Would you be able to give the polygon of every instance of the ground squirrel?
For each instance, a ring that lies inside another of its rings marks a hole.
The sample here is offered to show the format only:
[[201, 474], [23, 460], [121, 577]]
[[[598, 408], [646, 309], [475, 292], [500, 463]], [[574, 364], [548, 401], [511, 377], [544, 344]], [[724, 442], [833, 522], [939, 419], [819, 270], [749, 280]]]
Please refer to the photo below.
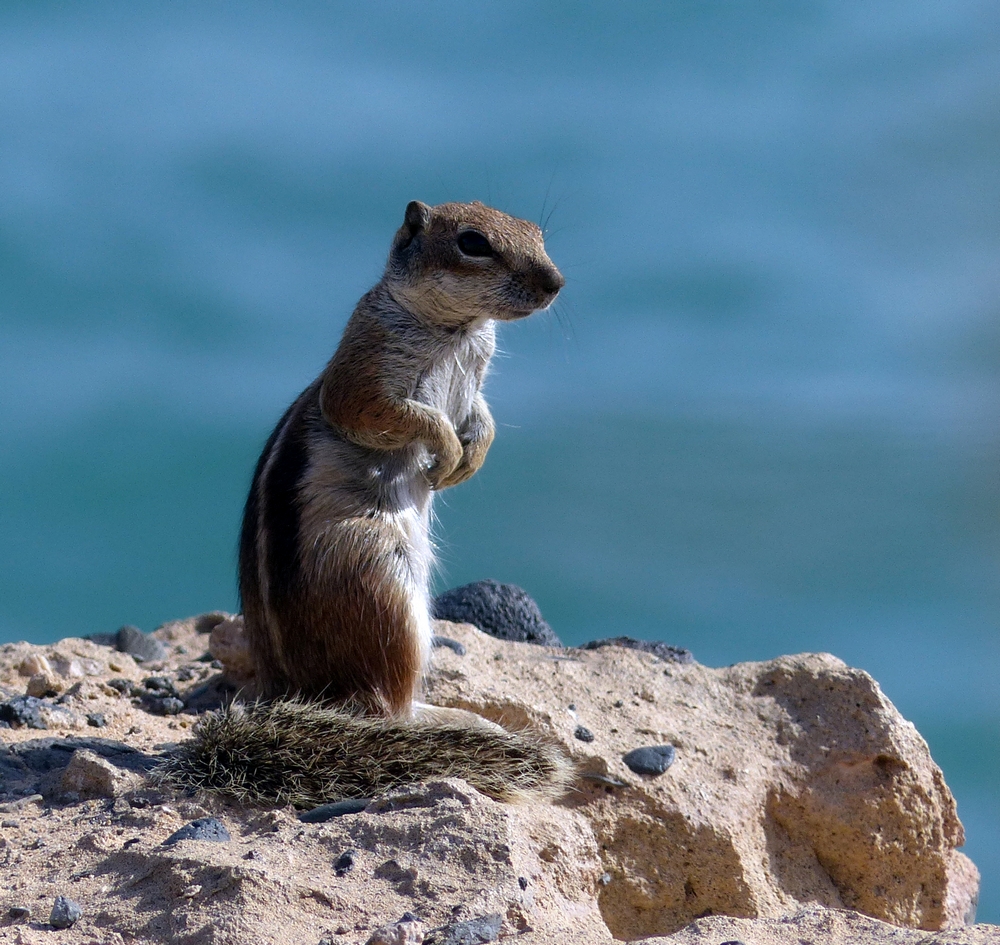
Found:
[[494, 346], [494, 320], [516, 320], [552, 303], [565, 281], [546, 253], [540, 228], [478, 203], [430, 206], [414, 201], [407, 206], [403, 225], [396, 233], [382, 280], [360, 299], [331, 362], [284, 414], [260, 456], [246, 505], [240, 545], [240, 588], [247, 635], [255, 658], [261, 694], [267, 698], [289, 695], [355, 704], [366, 710], [399, 717], [408, 714], [429, 655], [431, 640], [428, 588], [432, 558], [428, 521], [433, 492], [463, 482], [481, 466], [494, 435], [494, 423], [480, 389]]
[[[359, 301], [334, 355], [322, 373], [285, 412], [259, 458], [245, 509], [240, 546], [240, 588], [247, 638], [256, 663], [258, 695], [269, 702], [247, 709], [231, 709], [204, 727], [199, 743], [186, 753], [187, 782], [206, 787], [223, 754], [227, 765], [243, 765], [247, 741], [264, 726], [274, 738], [264, 740], [258, 756], [297, 758], [336, 794], [319, 748], [354, 759], [362, 751], [369, 790], [383, 785], [387, 754], [414, 779], [444, 772], [468, 776], [482, 766], [500, 771], [529, 769], [527, 779], [502, 772], [485, 782], [488, 794], [505, 796], [565, 780], [561, 755], [531, 739], [451, 721], [413, 721], [414, 701], [429, 658], [432, 637], [428, 587], [432, 560], [429, 520], [433, 492], [463, 482], [481, 466], [495, 434], [493, 420], [480, 389], [494, 346], [494, 320], [515, 321], [551, 304], [565, 281], [546, 253], [539, 227], [478, 203], [430, 206], [414, 201], [407, 206], [403, 225], [396, 233], [382, 280]], [[256, 769], [235, 775], [243, 787], [259, 775]], [[269, 789], [269, 797], [288, 800], [296, 790]]]

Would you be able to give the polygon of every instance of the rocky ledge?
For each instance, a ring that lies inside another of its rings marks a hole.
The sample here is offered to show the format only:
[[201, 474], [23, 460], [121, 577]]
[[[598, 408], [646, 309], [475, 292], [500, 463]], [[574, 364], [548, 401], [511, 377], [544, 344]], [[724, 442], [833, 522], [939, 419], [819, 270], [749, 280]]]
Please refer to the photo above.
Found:
[[973, 924], [979, 873], [958, 849], [965, 839], [952, 796], [923, 739], [886, 699], [872, 678], [829, 655], [806, 654], [712, 670], [671, 647], [631, 649], [627, 640], [587, 649], [508, 643], [463, 624], [441, 623], [427, 701], [471, 710], [508, 727], [532, 727], [563, 747], [581, 772], [571, 792], [558, 803], [500, 804], [459, 781], [424, 782], [379, 798], [316, 812], [244, 809], [205, 796], [180, 796], [155, 788], [146, 775], [163, 753], [188, 736], [200, 713], [220, 704], [246, 679], [239, 619], [218, 613], [167, 624], [147, 637], [130, 630], [96, 640], [67, 639], [52, 645], [7, 644], [0, 647], [0, 864], [0, 939], [16, 943], [296, 943], [302, 945], [489, 942], [558, 943], [790, 943], [983, 943], [1000, 941], [1000, 927]]

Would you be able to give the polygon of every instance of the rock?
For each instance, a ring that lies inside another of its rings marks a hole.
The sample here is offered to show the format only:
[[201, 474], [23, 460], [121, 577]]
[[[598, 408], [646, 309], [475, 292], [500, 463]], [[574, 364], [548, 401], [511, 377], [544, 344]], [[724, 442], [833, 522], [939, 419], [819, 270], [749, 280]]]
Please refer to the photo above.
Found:
[[86, 749], [77, 749], [72, 755], [61, 777], [60, 788], [62, 792], [75, 794], [85, 797], [116, 797], [140, 786], [142, 779], [135, 773], [118, 767], [97, 753]]
[[713, 916], [699, 919], [683, 929], [669, 936], [643, 940], [642, 945], [773, 945], [906, 945], [995, 945], [1000, 939], [1000, 927], [985, 925], [936, 933], [897, 927], [854, 912], [812, 907], [779, 919], [756, 919]]
[[622, 756], [622, 760], [634, 773], [646, 775], [657, 776], [665, 772], [670, 765], [674, 762], [676, 754], [673, 745], [663, 745], [638, 748], [628, 752]]
[[298, 819], [305, 823], [322, 823], [338, 817], [363, 811], [371, 801], [371, 797], [361, 799], [348, 799], [328, 804], [324, 804], [299, 814]]
[[472, 624], [485, 633], [499, 639], [558, 647], [562, 643], [542, 616], [536, 602], [519, 586], [485, 580], [455, 588], [445, 592], [433, 600], [432, 609], [435, 619]]
[[336, 876], [341, 877], [345, 875], [352, 870], [355, 864], [356, 852], [352, 850], [347, 850], [340, 855], [334, 863], [334, 871]]
[[166, 676], [152, 676], [146, 677], [143, 681], [143, 686], [148, 690], [160, 696], [170, 696], [175, 697], [179, 694], [177, 689], [173, 682]]
[[57, 695], [65, 688], [64, 684], [53, 672], [39, 672], [30, 677], [26, 687], [25, 694], [30, 697], [43, 698]]
[[166, 647], [156, 638], [144, 633], [136, 627], [128, 624], [120, 628], [115, 635], [115, 647], [120, 652], [129, 654], [137, 663], [162, 661], [168, 656]]
[[[672, 933], [704, 913], [780, 917], [811, 901], [835, 909], [852, 908], [898, 925], [937, 929], [963, 924], [974, 899], [977, 878], [972, 865], [956, 848], [964, 841], [953, 799], [924, 742], [867, 675], [828, 655], [802, 655], [711, 670], [695, 663], [672, 664], [669, 676], [655, 654], [614, 646], [575, 651], [577, 660], [519, 660], [515, 647], [454, 624], [442, 630], [465, 644], [469, 653], [460, 659], [441, 649], [435, 656], [441, 671], [428, 680], [428, 702], [458, 706], [495, 719], [504, 718], [548, 732], [573, 756], [585, 776], [574, 804], [593, 829], [610, 882], [596, 891], [604, 920], [614, 937], [628, 940]], [[623, 759], [652, 735], [658, 743], [679, 748], [670, 777], [636, 776]], [[593, 744], [577, 741], [570, 702], [607, 721]], [[592, 693], [585, 708], [581, 693]], [[629, 785], [619, 791], [610, 781]]]
[[83, 915], [81, 907], [74, 901], [59, 894], [56, 898], [49, 919], [49, 924], [58, 929], [67, 929], [73, 926]]
[[223, 611], [213, 611], [179, 620], [169, 621], [157, 627], [154, 633], [161, 638], [178, 644], [193, 643], [192, 649], [197, 652], [200, 645], [196, 641], [199, 636], [211, 633], [217, 626], [226, 621], [234, 619], [233, 615]]
[[206, 817], [194, 820], [175, 832], [164, 841], [164, 845], [172, 845], [184, 840], [196, 840], [217, 843], [229, 842], [232, 838], [226, 826], [219, 819], [212, 817]]
[[447, 647], [460, 656], [464, 655], [466, 651], [464, 645], [451, 638], [437, 635], [432, 638], [432, 644], [435, 648], [442, 647]]
[[[211, 619], [178, 621], [156, 631], [169, 653], [154, 675], [92, 642], [68, 639], [49, 647], [0, 643], [0, 689], [6, 702], [19, 695], [44, 656], [54, 663], [100, 664], [100, 675], [76, 680], [58, 709], [105, 716], [102, 731], [55, 737], [22, 725], [3, 729], [0, 744], [0, 854], [7, 894], [0, 920], [13, 944], [36, 945], [51, 941], [275, 945], [366, 942], [378, 927], [420, 916], [427, 944], [480, 919], [502, 916], [498, 939], [548, 945], [612, 945], [613, 937], [655, 945], [801, 945], [986, 945], [1000, 940], [1000, 928], [960, 925], [970, 915], [978, 881], [976, 869], [956, 848], [963, 838], [950, 794], [924, 743], [867, 676], [828, 656], [808, 655], [718, 669], [666, 662], [654, 652], [624, 646], [556, 650], [504, 642], [465, 625], [438, 623], [435, 629], [466, 649], [435, 648], [427, 700], [513, 727], [532, 726], [572, 755], [582, 776], [562, 802], [494, 803], [458, 779], [403, 785], [350, 815], [308, 825], [290, 810], [253, 810], [146, 786], [114, 795], [117, 776], [140, 777], [197, 722], [189, 715], [151, 716], [131, 694], [170, 699], [157, 677], [171, 683], [185, 701], [208, 684], [220, 698], [222, 677], [191, 657], [204, 651]], [[57, 890], [70, 891], [88, 914], [68, 933], [10, 916], [9, 908], [48, 908]], [[637, 775], [622, 758], [637, 747], [676, 745], [676, 760], [664, 776]], [[186, 825], [223, 812], [232, 841], [163, 844]], [[849, 902], [892, 919], [895, 925], [845, 909]], [[576, 737], [581, 719], [592, 723], [592, 742]], [[39, 712], [55, 708], [41, 698]]]
[[50, 663], [46, 656], [38, 652], [30, 654], [17, 664], [16, 670], [20, 675], [30, 677], [38, 674], [53, 675], [53, 671]]
[[209, 652], [213, 658], [221, 662], [227, 679], [238, 688], [250, 684], [255, 677], [256, 672], [245, 634], [242, 616], [235, 616], [221, 621], [213, 627], [209, 641]]
[[6, 722], [15, 727], [25, 727], [37, 729], [46, 729], [48, 725], [42, 711], [44, 707], [40, 698], [27, 695], [14, 698], [0, 704], [0, 721]]
[[421, 945], [425, 940], [423, 923], [410, 913], [406, 913], [401, 919], [396, 922], [385, 925], [376, 930], [367, 940], [366, 945]]
[[13, 906], [8, 909], [8, 917], [15, 921], [25, 921], [31, 918], [31, 912], [30, 908], [22, 906]]
[[493, 914], [473, 919], [454, 923], [443, 928], [435, 938], [435, 945], [478, 945], [495, 941], [498, 937], [504, 918], [499, 914]]
[[594, 742], [595, 736], [591, 730], [582, 725], [577, 725], [574, 731], [574, 737], [579, 740], [587, 743]]
[[652, 654], [665, 661], [685, 664], [694, 662], [693, 654], [687, 649], [656, 641], [641, 640], [627, 636], [612, 637], [591, 641], [582, 645], [581, 649], [591, 650], [609, 646], [618, 646]]
[[143, 703], [147, 710], [155, 715], [169, 716], [181, 713], [185, 707], [185, 703], [181, 699], [171, 696], [143, 696]]

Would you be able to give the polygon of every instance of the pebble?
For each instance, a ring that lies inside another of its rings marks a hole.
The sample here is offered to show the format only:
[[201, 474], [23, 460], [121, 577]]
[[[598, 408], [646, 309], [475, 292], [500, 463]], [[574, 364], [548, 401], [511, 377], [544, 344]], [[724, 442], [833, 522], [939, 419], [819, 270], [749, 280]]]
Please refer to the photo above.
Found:
[[41, 672], [33, 675], [29, 680], [26, 687], [26, 695], [40, 698], [57, 695], [64, 687], [63, 683], [52, 673]]
[[135, 688], [135, 685], [132, 681], [125, 678], [112, 678], [107, 681], [108, 686], [123, 695], [131, 695]]
[[118, 651], [129, 654], [137, 662], [149, 662], [167, 659], [167, 650], [162, 642], [131, 625], [125, 625], [119, 629], [115, 635], [115, 645]]
[[[44, 800], [42, 794], [32, 793], [13, 801], [0, 804], [0, 812], [13, 812], [24, 809], [29, 804]], [[16, 827], [16, 821], [12, 823]]]
[[581, 649], [590, 650], [597, 649], [607, 646], [617, 646], [649, 653], [664, 661], [682, 664], [689, 664], [694, 663], [693, 654], [687, 649], [657, 641], [641, 640], [627, 636], [620, 636], [591, 641], [582, 645]]
[[588, 743], [593, 742], [595, 738], [594, 733], [583, 725], [578, 725], [574, 731], [574, 737], [579, 740]]
[[562, 643], [542, 615], [535, 601], [519, 586], [484, 580], [446, 591], [433, 600], [432, 609], [434, 618], [474, 624], [482, 631], [498, 639], [549, 646], [561, 647]]
[[673, 745], [639, 747], [622, 756], [623, 762], [635, 773], [656, 776], [664, 773], [676, 758], [676, 752]]
[[143, 704], [150, 713], [163, 716], [176, 715], [182, 712], [185, 707], [185, 703], [179, 698], [172, 696], [160, 697], [154, 696], [150, 697], [148, 696], [143, 698]]
[[0, 720], [5, 721], [15, 727], [26, 727], [36, 729], [47, 729], [47, 724], [40, 711], [43, 706], [42, 702], [38, 697], [24, 695], [26, 696], [17, 696], [0, 704]]
[[341, 854], [333, 864], [335, 873], [339, 877], [346, 875], [355, 866], [355, 850], [347, 850]]
[[464, 656], [467, 651], [465, 646], [460, 642], [448, 637], [435, 635], [432, 640], [434, 648], [443, 647], [450, 649], [460, 656]]
[[219, 820], [213, 817], [207, 817], [194, 820], [179, 829], [164, 841], [162, 845], [172, 845], [183, 840], [196, 840], [210, 842], [229, 842], [232, 838], [226, 826]]
[[178, 692], [173, 682], [167, 676], [151, 676], [143, 679], [143, 686], [149, 691], [177, 697]]
[[60, 895], [56, 897], [49, 919], [49, 924], [58, 929], [67, 929], [71, 927], [81, 918], [83, 913], [81, 907], [74, 901]]
[[305, 823], [322, 823], [338, 817], [363, 811], [371, 802], [371, 798], [363, 798], [359, 799], [347, 799], [332, 803], [321, 805], [298, 815], [299, 821]]
[[88, 713], [86, 717], [88, 726], [99, 728], [107, 726], [107, 720], [103, 713], [94, 713]]
[[436, 945], [477, 945], [494, 941], [498, 938], [503, 919], [500, 914], [491, 914], [486, 916], [451, 924], [443, 928], [440, 935], [435, 939]]
[[37, 674], [52, 674], [52, 668], [50, 662], [44, 655], [38, 654], [32, 654], [25, 658], [17, 667], [18, 672], [23, 676], [33, 676]]
[[425, 940], [423, 923], [413, 913], [407, 912], [398, 920], [376, 929], [366, 941], [366, 945], [421, 945]]
[[13, 906], [8, 911], [8, 917], [15, 921], [31, 919], [31, 912], [30, 908], [21, 906]]

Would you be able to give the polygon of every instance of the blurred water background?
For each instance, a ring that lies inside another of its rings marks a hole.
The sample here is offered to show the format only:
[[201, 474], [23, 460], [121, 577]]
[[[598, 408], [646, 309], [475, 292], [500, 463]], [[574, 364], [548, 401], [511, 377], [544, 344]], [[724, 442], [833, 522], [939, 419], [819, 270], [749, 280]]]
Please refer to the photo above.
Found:
[[958, 799], [970, 853], [984, 873], [980, 919], [1000, 922], [1000, 592], [1000, 10], [988, 2], [883, 2], [374, 4], [7, 3], [0, 10], [0, 640], [43, 641], [236, 606], [234, 559], [239, 514], [253, 463], [274, 421], [331, 354], [354, 302], [377, 278], [407, 200], [482, 199], [520, 216], [548, 220], [549, 250], [569, 281], [556, 311], [506, 328], [488, 392], [500, 431], [484, 470], [439, 500], [440, 589], [487, 576], [524, 585], [567, 644], [619, 633], [668, 640], [713, 665], [809, 650], [829, 651], [871, 672], [926, 737]]

